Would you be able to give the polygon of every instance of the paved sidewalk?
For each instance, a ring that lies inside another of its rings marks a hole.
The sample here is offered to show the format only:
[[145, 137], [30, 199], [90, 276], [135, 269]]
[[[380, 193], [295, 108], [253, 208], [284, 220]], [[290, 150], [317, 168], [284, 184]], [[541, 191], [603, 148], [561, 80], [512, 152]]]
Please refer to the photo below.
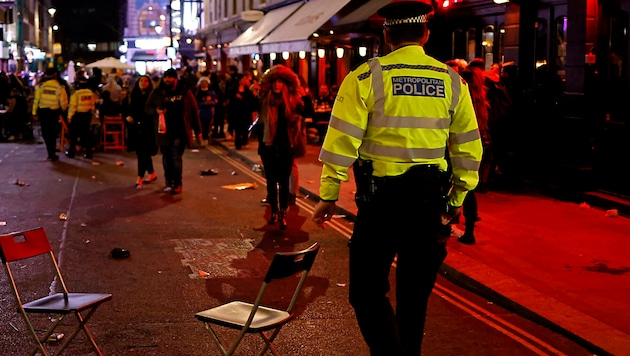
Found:
[[[532, 192], [513, 193], [501, 192], [478, 193], [480, 220], [476, 225], [477, 245], [462, 245], [452, 238], [448, 242], [449, 254], [440, 272], [446, 277], [473, 290], [578, 342], [593, 349], [597, 354], [630, 355], [630, 260], [627, 256], [630, 251], [630, 219], [623, 217], [608, 217], [605, 210], [581, 204], [560, 201]], [[309, 144], [307, 155], [299, 160], [301, 194], [314, 200], [318, 199], [321, 164], [316, 160], [321, 147]], [[338, 206], [351, 221], [357, 213], [354, 198], [354, 184], [352, 176], [351, 181], [342, 185]], [[218, 142], [233, 154], [253, 164], [261, 164], [255, 141], [240, 150], [235, 150], [232, 141]]]

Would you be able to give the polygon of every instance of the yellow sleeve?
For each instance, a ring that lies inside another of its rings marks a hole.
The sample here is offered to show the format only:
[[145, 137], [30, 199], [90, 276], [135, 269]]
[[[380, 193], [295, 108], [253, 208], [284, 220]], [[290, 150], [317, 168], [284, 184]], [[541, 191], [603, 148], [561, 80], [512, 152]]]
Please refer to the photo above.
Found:
[[32, 115], [37, 115], [37, 111], [41, 97], [42, 86], [41, 85], [38, 85], [36, 89], [35, 94], [34, 100], [32, 108]]
[[369, 94], [371, 90], [371, 78], [359, 80], [358, 76], [369, 71], [368, 66], [364, 64], [346, 76], [341, 85], [333, 106], [329, 126], [322, 147], [319, 158], [323, 165], [320, 181], [320, 197], [324, 200], [329, 200], [333, 201], [338, 199], [341, 181], [349, 182], [348, 170], [359, 156], [358, 151], [363, 139], [368, 122], [369, 112], [367, 103]]
[[71, 95], [69, 105], [68, 120], [70, 121], [72, 117], [73, 117], [77, 110], [78, 104], [78, 96], [76, 92]]

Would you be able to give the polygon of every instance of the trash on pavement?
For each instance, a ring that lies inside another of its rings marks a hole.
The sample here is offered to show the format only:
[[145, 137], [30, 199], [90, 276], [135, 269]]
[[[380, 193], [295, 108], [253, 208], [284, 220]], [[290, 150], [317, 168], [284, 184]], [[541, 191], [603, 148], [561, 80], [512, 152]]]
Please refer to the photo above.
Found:
[[608, 211], [607, 209], [605, 216], [608, 217], [617, 217], [619, 216], [618, 211], [618, 209], [609, 209]]
[[241, 183], [229, 185], [226, 185], [222, 186], [222, 188], [234, 190], [256, 189], [258, 188], [258, 187], [257, 183], [253, 182], [255, 183]]
[[63, 333], [53, 333], [47, 338], [47, 342], [58, 342], [63, 339], [64, 335]]
[[124, 162], [122, 161], [116, 161], [116, 166], [124, 166]]
[[64, 221], [68, 219], [67, 215], [64, 213], [60, 213], [59, 216], [59, 220], [64, 220]]
[[130, 253], [129, 251], [122, 248], [114, 248], [111, 252], [111, 256], [116, 259], [130, 258]]
[[208, 169], [201, 171], [201, 176], [209, 176], [216, 175], [218, 174], [218, 170], [213, 168], [212, 169]]
[[200, 269], [198, 271], [199, 276], [204, 277], [209, 277], [210, 275], [209, 273], [204, 271]]
[[7, 225], [6, 221], [0, 221], [0, 226], [6, 226]]
[[99, 166], [100, 164], [100, 163], [96, 161], [92, 161], [91, 165], [92, 164], [94, 166]]
[[231, 175], [237, 175], [239, 174], [235, 171], [233, 171], [232, 170]]
[[19, 186], [29, 186], [29, 184], [25, 183], [23, 180], [18, 178], [19, 179], [17, 179], [15, 184]]
[[19, 329], [14, 325], [10, 322], [9, 323], [9, 324], [14, 330], [19, 332]]
[[196, 152], [194, 153], [200, 152], [199, 149], [192, 149], [191, 152]]
[[337, 286], [341, 287], [345, 287], [347, 285], [344, 283], [337, 283]]
[[578, 206], [582, 209], [586, 209], [590, 208], [590, 205], [588, 203], [584, 202], [583, 202]]
[[263, 171], [262, 170], [262, 168], [260, 164], [254, 164], [252, 167], [252, 171], [257, 172]]

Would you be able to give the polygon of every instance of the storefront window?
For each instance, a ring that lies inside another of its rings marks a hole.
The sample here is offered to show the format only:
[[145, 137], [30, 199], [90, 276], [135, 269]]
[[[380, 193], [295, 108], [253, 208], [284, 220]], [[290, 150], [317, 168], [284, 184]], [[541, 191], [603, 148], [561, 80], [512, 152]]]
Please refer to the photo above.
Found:
[[484, 28], [483, 33], [482, 47], [483, 53], [483, 57], [485, 61], [487, 70], [494, 62], [494, 26], [489, 25]]
[[472, 28], [467, 31], [466, 46], [466, 57], [465, 59], [469, 62], [476, 57], [476, 29]]
[[[567, 44], [567, 25], [568, 21], [567, 17], [561, 17], [556, 20], [556, 32], [556, 59], [555, 57], [556, 74], [557, 78], [563, 82], [566, 80], [566, 73], [565, 69]], [[537, 67], [539, 60], [537, 55]]]

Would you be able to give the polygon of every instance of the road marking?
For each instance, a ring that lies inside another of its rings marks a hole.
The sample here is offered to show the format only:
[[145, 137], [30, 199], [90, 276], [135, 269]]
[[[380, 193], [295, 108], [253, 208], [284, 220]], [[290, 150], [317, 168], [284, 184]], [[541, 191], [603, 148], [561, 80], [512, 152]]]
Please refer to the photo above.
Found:
[[[235, 158], [229, 155], [225, 150], [212, 146], [206, 146], [208, 150], [214, 153], [222, 159], [242, 170], [244, 173], [252, 178], [262, 185], [266, 186], [266, 180], [259, 172], [255, 172], [240, 159]], [[350, 236], [353, 230], [343, 224], [338, 222], [333, 219], [325, 224], [344, 235]], [[311, 215], [314, 211], [314, 209], [310, 204], [300, 199], [295, 202], [300, 208], [306, 211]]]
[[[455, 306], [507, 336], [521, 344], [532, 351], [537, 355], [566, 355], [550, 345], [524, 330], [491, 313], [491, 312], [468, 300], [464, 297], [436, 282], [433, 292]], [[542, 347], [546, 350], [541, 350]]]
[[[565, 354], [531, 334], [520, 328], [495, 315], [440, 284], [436, 283], [433, 292], [445, 300], [489, 326], [498, 331], [532, 351], [537, 355], [560, 355], [564, 356]], [[248, 175], [256, 180], [260, 183], [266, 186], [266, 180], [258, 173], [253, 171], [246, 166], [242, 160], [230, 157], [226, 151], [215, 147], [210, 146], [208, 149], [229, 163], [239, 168]], [[352, 234], [352, 230], [346, 226], [338, 222], [332, 220], [326, 224], [349, 239]], [[312, 206], [303, 201], [299, 200], [295, 202], [304, 210], [312, 214], [315, 210]]]

